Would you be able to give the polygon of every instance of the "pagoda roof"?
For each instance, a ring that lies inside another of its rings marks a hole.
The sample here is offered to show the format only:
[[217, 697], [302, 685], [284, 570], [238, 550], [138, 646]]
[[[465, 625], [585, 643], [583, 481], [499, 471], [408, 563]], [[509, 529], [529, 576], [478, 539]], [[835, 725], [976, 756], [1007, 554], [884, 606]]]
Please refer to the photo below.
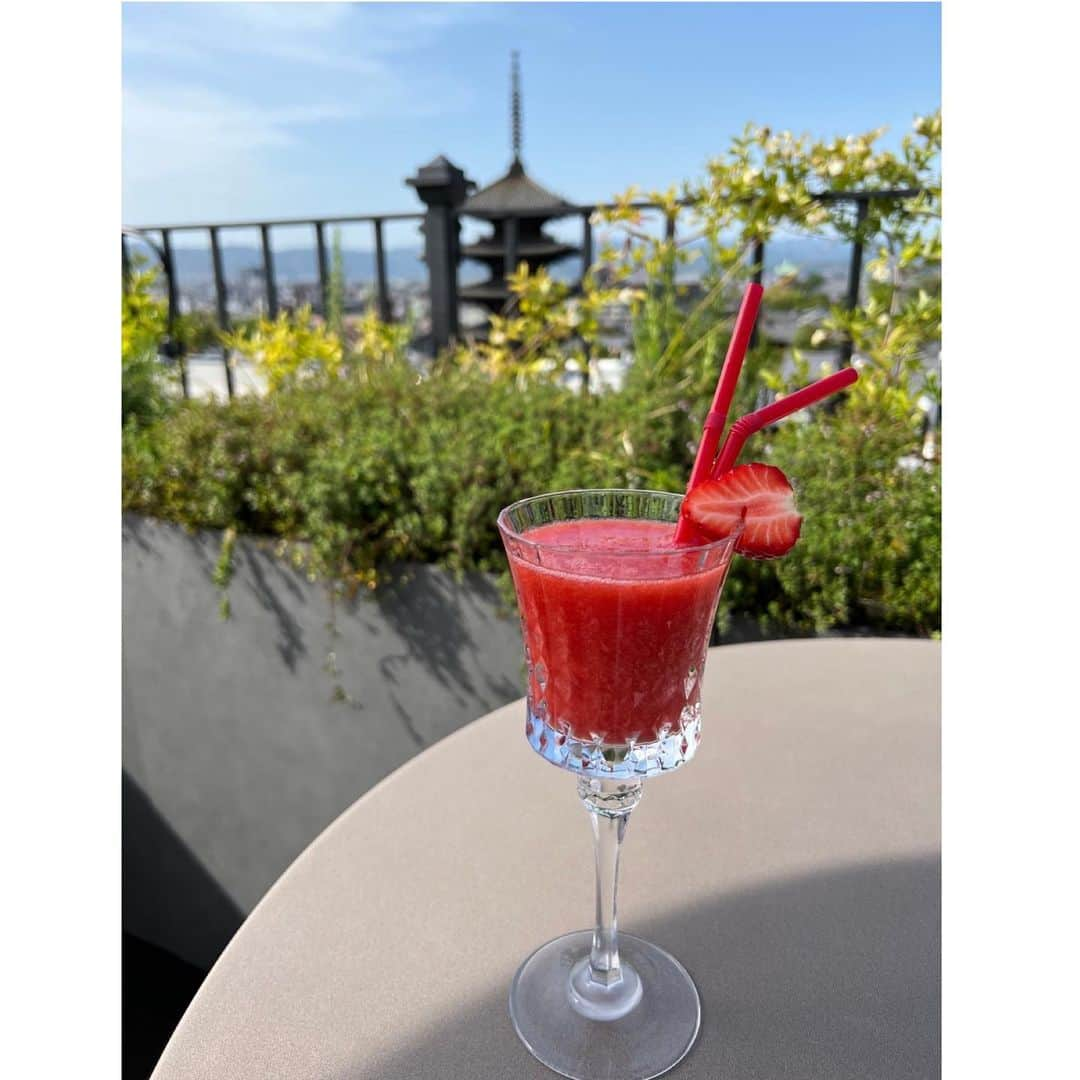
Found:
[[458, 290], [459, 298], [464, 301], [486, 301], [507, 299], [512, 294], [504, 282], [488, 281], [474, 284], [463, 287]]
[[528, 176], [519, 157], [515, 157], [507, 173], [494, 183], [470, 196], [461, 208], [461, 212], [474, 216], [488, 218], [511, 217], [525, 217], [548, 218], [563, 216], [576, 212], [576, 208], [560, 196], [546, 189]]
[[[580, 249], [570, 244], [547, 239], [540, 241], [520, 241], [515, 248], [516, 254], [524, 258], [556, 258], [579, 253]], [[503, 258], [506, 251], [505, 243], [493, 240], [485, 240], [463, 246], [462, 255], [471, 258]]]

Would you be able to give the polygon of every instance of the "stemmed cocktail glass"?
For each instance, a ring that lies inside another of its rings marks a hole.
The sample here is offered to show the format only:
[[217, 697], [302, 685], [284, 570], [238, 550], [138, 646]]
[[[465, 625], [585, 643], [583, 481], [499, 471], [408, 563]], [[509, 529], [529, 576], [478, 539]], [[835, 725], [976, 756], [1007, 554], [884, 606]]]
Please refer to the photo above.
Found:
[[700, 1025], [700, 1002], [692, 980], [680, 963], [659, 947], [616, 931], [616, 887], [620, 847], [630, 814], [641, 797], [643, 780], [681, 767], [695, 755], [701, 732], [701, 683], [718, 599], [734, 552], [765, 559], [783, 556], [797, 541], [801, 526], [789, 481], [777, 467], [758, 463], [735, 467], [748, 436], [852, 384], [859, 378], [853, 368], [842, 369], [736, 420], [720, 441], [763, 293], [760, 283], [746, 286], [692, 470], [685, 503], [683, 495], [633, 490], [580, 490], [541, 495], [514, 503], [499, 514], [498, 523], [515, 582], [529, 672], [526, 731], [531, 746], [551, 763], [578, 775], [578, 792], [593, 824], [596, 871], [595, 929], [565, 935], [541, 947], [518, 969], [510, 990], [510, 1014], [519, 1035], [537, 1059], [562, 1075], [580, 1080], [647, 1080], [671, 1069], [691, 1048]]
[[601, 1077], [640, 1080], [661, 1075], [684, 1057], [697, 1036], [701, 1007], [693, 982], [680, 963], [659, 947], [616, 930], [616, 889], [620, 845], [645, 779], [678, 769], [695, 755], [701, 733], [701, 682], [718, 599], [741, 529], [720, 540], [675, 546], [672, 539], [684, 496], [658, 492], [607, 489], [560, 492], [522, 500], [503, 510], [498, 521], [517, 591], [528, 669], [526, 733], [530, 745], [549, 762], [578, 775], [578, 793], [590, 816], [595, 843], [596, 917], [594, 930], [567, 934], [538, 948], [521, 966], [510, 989], [510, 1012], [519, 1037], [540, 1061], [562, 1075], [585, 1080]]

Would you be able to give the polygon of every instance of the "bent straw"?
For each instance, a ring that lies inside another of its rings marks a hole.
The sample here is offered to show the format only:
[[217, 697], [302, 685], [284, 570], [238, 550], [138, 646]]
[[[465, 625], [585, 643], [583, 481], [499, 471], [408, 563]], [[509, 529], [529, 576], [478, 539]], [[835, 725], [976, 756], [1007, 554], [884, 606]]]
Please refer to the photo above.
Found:
[[718, 477], [732, 468], [749, 436], [767, 426], [827, 397], [836, 392], [854, 383], [859, 376], [855, 368], [848, 367], [799, 390], [735, 421], [732, 425], [711, 474], [712, 479]]
[[[687, 487], [687, 493], [710, 476], [724, 427], [760, 306], [764, 288], [759, 284], [751, 281], [745, 289], [710, 410], [706, 418], [695, 461]], [[675, 544], [688, 543], [694, 539], [694, 532], [686, 517], [680, 517], [675, 534]]]

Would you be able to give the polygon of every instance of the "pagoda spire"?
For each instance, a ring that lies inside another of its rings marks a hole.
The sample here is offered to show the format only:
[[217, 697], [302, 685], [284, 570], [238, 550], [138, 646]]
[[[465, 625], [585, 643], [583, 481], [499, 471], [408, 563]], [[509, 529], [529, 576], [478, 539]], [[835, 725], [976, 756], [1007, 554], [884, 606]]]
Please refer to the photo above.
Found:
[[526, 263], [532, 272], [566, 257], [580, 254], [580, 249], [555, 238], [544, 231], [546, 221], [581, 213], [580, 209], [540, 185], [527, 175], [521, 158], [523, 135], [520, 54], [515, 50], [511, 51], [510, 126], [512, 161], [505, 175], [468, 198], [461, 208], [461, 214], [490, 222], [491, 231], [461, 248], [461, 256], [485, 265], [489, 275], [486, 280], [468, 284], [459, 289], [459, 299], [485, 307], [492, 312], [502, 311], [515, 300], [506, 282], [507, 269]]
[[513, 50], [511, 56], [511, 129], [513, 160], [513, 166], [521, 167], [522, 129], [522, 106], [519, 51]]

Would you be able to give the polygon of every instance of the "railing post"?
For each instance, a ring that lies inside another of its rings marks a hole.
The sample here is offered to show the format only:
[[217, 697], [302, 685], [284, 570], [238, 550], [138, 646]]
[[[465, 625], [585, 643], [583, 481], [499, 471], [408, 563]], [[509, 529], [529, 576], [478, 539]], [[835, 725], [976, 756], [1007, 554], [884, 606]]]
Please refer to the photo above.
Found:
[[[753, 262], [753, 271], [752, 280], [759, 286], [763, 284], [764, 274], [765, 244], [763, 239], [758, 239], [754, 245], [752, 256]], [[754, 348], [758, 343], [760, 335], [757, 320], [751, 330], [749, 347]]]
[[392, 312], [387, 280], [383, 233], [383, 220], [377, 217], [373, 222], [374, 232], [377, 308], [379, 319], [385, 323], [390, 322], [392, 318]]
[[[862, 272], [863, 244], [862, 231], [868, 215], [869, 199], [856, 197], [856, 232], [852, 247], [845, 301], [845, 306], [848, 311], [853, 311], [858, 305]], [[849, 336], [841, 347], [842, 366], [850, 363], [853, 352], [853, 342]]]
[[327, 320], [329, 309], [329, 289], [327, 256], [325, 240], [325, 223], [321, 221], [315, 221], [318, 270], [322, 312], [323, 319]]
[[278, 302], [272, 250], [270, 244], [270, 236], [269, 225], [261, 223], [260, 228], [263, 268], [269, 318], [274, 319], [278, 313]]
[[[218, 226], [211, 226], [209, 230], [216, 301], [218, 326], [221, 332], [228, 332], [229, 322], [227, 300], [227, 290], [219, 241]], [[235, 394], [234, 376], [229, 349], [223, 345], [222, 351], [228, 397], [232, 399]]]
[[125, 291], [129, 288], [132, 274], [132, 270], [130, 256], [128, 248], [126, 236], [122, 233], [121, 239], [122, 251], [122, 283]]
[[[579, 291], [584, 292], [585, 278], [593, 264], [593, 238], [591, 220], [591, 211], [582, 213], [583, 230], [582, 245], [582, 275], [579, 284]], [[582, 341], [583, 368], [581, 375], [581, 387], [584, 394], [591, 393], [591, 377], [593, 362], [591, 343], [586, 340]]]
[[406, 183], [415, 188], [418, 196], [427, 207], [422, 228], [425, 240], [425, 261], [428, 267], [432, 348], [435, 355], [457, 338], [459, 324], [458, 311], [457, 268], [460, 258], [458, 209], [465, 200], [469, 185], [464, 172], [444, 157], [440, 156], [418, 170], [416, 176], [407, 179]]
[[582, 280], [586, 275], [593, 264], [593, 237], [591, 221], [591, 214], [587, 212], [582, 215], [583, 227], [582, 254]]
[[763, 284], [764, 270], [765, 248], [764, 240], [759, 239], [755, 242], [752, 255], [753, 263], [753, 274], [752, 278], [753, 282], [759, 285]]
[[179, 370], [182, 392], [186, 399], [189, 395], [188, 376], [183, 346], [176, 335], [176, 321], [178, 302], [171, 234], [169, 229], [161, 229], [163, 269], [166, 277], [167, 297], [167, 355], [176, 360]]

